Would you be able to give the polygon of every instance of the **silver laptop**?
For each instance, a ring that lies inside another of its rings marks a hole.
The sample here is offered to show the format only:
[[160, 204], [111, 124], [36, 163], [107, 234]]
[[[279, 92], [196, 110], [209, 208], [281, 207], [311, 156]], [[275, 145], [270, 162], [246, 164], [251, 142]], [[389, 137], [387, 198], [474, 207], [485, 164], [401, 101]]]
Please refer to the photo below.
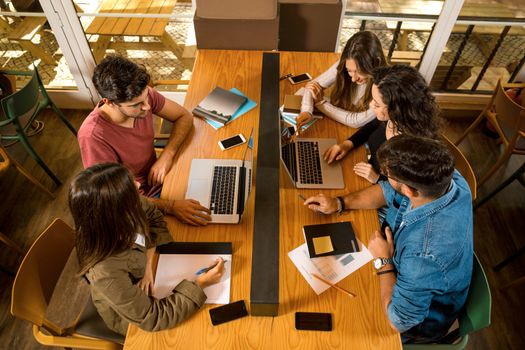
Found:
[[198, 200], [202, 206], [209, 208], [211, 212], [212, 223], [216, 223], [235, 224], [240, 222], [244, 210], [245, 204], [251, 191], [252, 183], [253, 155], [253, 128], [247, 143], [243, 160], [225, 159], [193, 159], [191, 166], [188, 185], [185, 198]]
[[322, 157], [325, 151], [337, 142], [335, 139], [317, 138], [300, 138], [292, 139], [295, 129], [287, 125], [281, 118], [280, 122], [281, 134], [281, 159], [288, 174], [295, 187], [300, 188], [325, 189], [341, 189], [345, 187], [344, 184], [342, 168], [340, 162], [332, 163], [330, 166]]

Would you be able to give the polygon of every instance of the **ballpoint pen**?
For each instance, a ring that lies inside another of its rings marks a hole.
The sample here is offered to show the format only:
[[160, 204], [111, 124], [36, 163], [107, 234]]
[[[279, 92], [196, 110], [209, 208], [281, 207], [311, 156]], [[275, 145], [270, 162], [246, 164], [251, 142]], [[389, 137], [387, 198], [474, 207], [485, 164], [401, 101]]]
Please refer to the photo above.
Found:
[[[219, 262], [217, 262], [212, 265], [207, 267], [205, 267], [199, 270], [195, 273], [195, 275], [199, 275], [207, 272], [215, 267], [216, 267]], [[228, 260], [224, 260], [224, 263], [228, 262]]]

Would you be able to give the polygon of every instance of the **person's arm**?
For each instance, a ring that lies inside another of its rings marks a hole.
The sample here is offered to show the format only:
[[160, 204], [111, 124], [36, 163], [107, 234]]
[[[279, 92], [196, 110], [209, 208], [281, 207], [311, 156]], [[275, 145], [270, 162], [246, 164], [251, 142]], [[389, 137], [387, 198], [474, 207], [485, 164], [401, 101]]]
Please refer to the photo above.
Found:
[[[190, 112], [175, 102], [165, 98], [164, 104], [160, 110], [153, 112], [158, 116], [169, 121], [173, 122], [172, 130], [167, 144], [159, 157], [150, 170], [148, 177], [148, 184], [153, 185], [162, 184], [166, 175], [172, 167], [174, 157], [182, 143], [191, 131], [193, 127], [193, 118]], [[159, 94], [155, 90], [154, 93]]]
[[[357, 209], [376, 209], [386, 205], [386, 201], [382, 189], [380, 185], [374, 185], [356, 192], [341, 196], [344, 202], [344, 210]], [[307, 205], [309, 209], [326, 214], [331, 214], [337, 212], [340, 207], [338, 198], [328, 197], [323, 194], [322, 194], [305, 199], [304, 205]]]
[[375, 114], [374, 114], [372, 108], [362, 112], [351, 112], [340, 108], [333, 105], [327, 101], [323, 101], [323, 102], [315, 104], [315, 107], [325, 115], [330, 118], [342, 124], [355, 128], [360, 128], [376, 118]]
[[353, 146], [357, 148], [358, 147], [363, 144], [367, 142], [370, 136], [376, 129], [380, 127], [381, 123], [377, 118], [366, 124], [358, 130], [350, 137], [347, 139], [352, 142]]
[[[337, 67], [339, 60], [330, 67], [330, 68], [311, 81], [318, 83], [322, 88], [327, 88], [334, 84], [336, 80], [337, 72]], [[314, 99], [311, 91], [305, 89], [301, 89], [295, 94], [303, 94], [302, 102], [301, 107], [301, 113], [307, 112], [311, 115], [313, 114], [314, 106]]]

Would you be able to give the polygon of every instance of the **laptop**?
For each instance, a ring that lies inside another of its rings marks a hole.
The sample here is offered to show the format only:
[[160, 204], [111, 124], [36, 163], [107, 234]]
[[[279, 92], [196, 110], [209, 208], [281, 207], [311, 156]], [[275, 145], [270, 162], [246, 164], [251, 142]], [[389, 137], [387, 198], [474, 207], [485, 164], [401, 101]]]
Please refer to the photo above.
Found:
[[330, 165], [324, 160], [322, 156], [326, 150], [336, 143], [336, 139], [318, 138], [293, 138], [295, 131], [294, 127], [290, 127], [280, 118], [281, 139], [281, 159], [288, 174], [293, 184], [297, 188], [326, 189], [340, 189], [345, 188], [341, 164], [337, 162]]
[[236, 224], [240, 222], [248, 196], [251, 192], [252, 182], [253, 156], [253, 128], [247, 143], [244, 155], [243, 160], [227, 159], [193, 159], [190, 171], [188, 185], [185, 197], [198, 200], [202, 206], [209, 208], [211, 211], [211, 223]]

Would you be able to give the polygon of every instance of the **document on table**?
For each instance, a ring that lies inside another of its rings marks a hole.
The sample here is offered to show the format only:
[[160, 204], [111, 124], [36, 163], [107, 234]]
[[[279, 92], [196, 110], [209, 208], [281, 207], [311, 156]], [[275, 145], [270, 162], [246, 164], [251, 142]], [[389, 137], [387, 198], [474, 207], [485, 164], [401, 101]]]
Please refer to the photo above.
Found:
[[316, 273], [333, 284], [337, 283], [366, 264], [373, 258], [367, 247], [358, 240], [360, 251], [358, 252], [338, 255], [310, 258], [307, 245], [306, 243], [289, 252], [288, 255], [289, 257], [312, 288], [318, 295], [327, 290], [330, 286], [313, 277], [311, 273]]
[[195, 273], [202, 269], [213, 265], [219, 256], [225, 261], [224, 268], [224, 273], [219, 282], [204, 289], [207, 298], [206, 304], [228, 304], [230, 300], [231, 270], [232, 257], [231, 250], [231, 243], [227, 243], [230, 249], [221, 249], [203, 250], [201, 245], [201, 249], [196, 249], [190, 250], [173, 248], [176, 244], [183, 244], [187, 245], [192, 243], [171, 243], [172, 248], [163, 251], [163, 247], [159, 247], [160, 252], [154, 286], [152, 296], [157, 299], [161, 299], [171, 294], [174, 288], [183, 280], [193, 281], [199, 276]]

